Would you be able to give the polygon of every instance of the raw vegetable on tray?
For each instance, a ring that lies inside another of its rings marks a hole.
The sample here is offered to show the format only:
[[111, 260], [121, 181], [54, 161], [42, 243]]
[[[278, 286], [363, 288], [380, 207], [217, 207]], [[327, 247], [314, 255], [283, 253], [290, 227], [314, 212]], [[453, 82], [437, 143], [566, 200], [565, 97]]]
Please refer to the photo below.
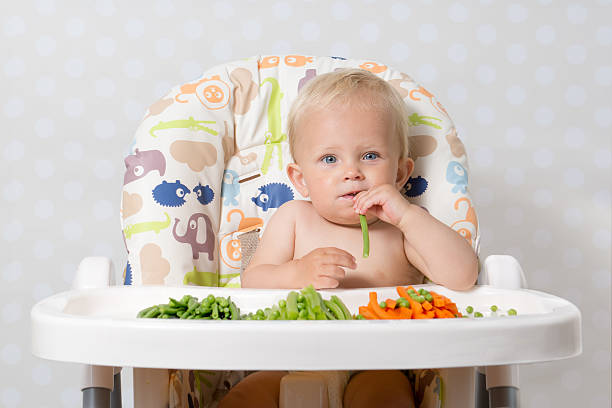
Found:
[[160, 304], [149, 307], [140, 311], [137, 315], [138, 318], [186, 319], [219, 320], [240, 320], [240, 310], [230, 297], [216, 297], [210, 294], [200, 302], [197, 297], [186, 295], [179, 300], [170, 297], [168, 304]]
[[378, 301], [376, 292], [369, 292], [369, 303], [365, 306], [360, 306], [357, 319], [366, 319], [370, 320], [383, 319], [422, 319], [451, 318], [462, 317], [462, 315], [458, 310], [456, 304], [446, 297], [433, 291], [428, 291], [422, 288], [417, 291], [411, 286], [406, 287], [397, 286], [396, 289], [400, 297], [397, 299], [387, 299], [383, 301]]

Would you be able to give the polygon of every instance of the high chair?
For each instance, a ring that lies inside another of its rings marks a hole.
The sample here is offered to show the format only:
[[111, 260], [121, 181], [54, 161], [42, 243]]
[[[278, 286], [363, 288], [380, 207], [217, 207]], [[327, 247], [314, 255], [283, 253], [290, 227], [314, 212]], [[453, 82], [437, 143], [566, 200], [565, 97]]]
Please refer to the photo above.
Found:
[[[128, 259], [122, 283], [133, 288], [111, 287], [113, 272], [109, 259], [88, 257], [80, 264], [73, 291], [40, 301], [32, 310], [33, 353], [46, 358], [86, 363], [82, 385], [85, 407], [108, 406], [118, 393], [119, 366], [133, 366], [135, 407], [212, 406], [214, 398], [241, 379], [241, 370], [296, 369], [282, 381], [281, 406], [341, 406], [342, 381], [323, 370], [358, 369], [438, 369], [420, 377], [426, 406], [465, 407], [518, 407], [518, 363], [568, 358], [581, 352], [580, 312], [570, 302], [538, 292], [521, 290], [527, 286], [520, 266], [512, 256], [489, 256], [482, 264], [478, 287], [462, 293], [436, 288], [457, 301], [457, 305], [507, 303], [526, 314], [511, 322], [496, 318], [477, 321], [431, 322], [304, 322], [280, 326], [264, 322], [218, 322], [134, 321], [137, 310], [185, 293], [203, 296], [212, 292], [238, 299], [244, 313], [280, 300], [287, 291], [240, 289], [240, 273], [247, 264], [270, 217], [285, 201], [304, 198], [294, 189], [284, 170], [291, 161], [286, 134], [287, 113], [300, 88], [316, 75], [342, 68], [363, 68], [387, 80], [401, 94], [412, 113], [410, 144], [416, 167], [401, 193], [461, 234], [478, 254], [480, 237], [477, 217], [468, 188], [468, 168], [465, 150], [445, 109], [431, 93], [407, 75], [376, 61], [295, 55], [254, 57], [214, 67], [197, 80], [176, 87], [149, 108], [126, 156], [121, 218]], [[350, 340], [375, 340], [383, 335], [400, 348], [411, 340], [400, 340], [414, 329], [406, 323], [417, 323], [421, 334], [433, 337], [419, 351], [392, 357], [387, 349], [372, 351], [369, 357], [350, 357], [344, 345]], [[335, 290], [354, 314], [369, 290]], [[267, 344], [278, 335], [303, 346], [297, 354], [281, 344]], [[100, 345], [95, 354], [81, 344], [61, 347], [68, 335], [81, 339], [79, 343]], [[311, 347], [317, 336], [328, 336], [337, 343]], [[563, 336], [551, 345], [545, 339], [552, 334]], [[432, 348], [447, 335], [448, 347]], [[384, 294], [393, 288], [378, 288]], [[303, 374], [316, 369], [320, 374]], [[207, 370], [235, 370], [222, 373]]]

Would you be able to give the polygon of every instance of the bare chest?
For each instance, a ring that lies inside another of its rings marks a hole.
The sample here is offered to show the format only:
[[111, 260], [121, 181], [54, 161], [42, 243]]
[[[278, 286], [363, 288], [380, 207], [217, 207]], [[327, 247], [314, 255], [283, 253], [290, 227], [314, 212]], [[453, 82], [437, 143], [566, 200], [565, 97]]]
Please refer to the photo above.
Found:
[[340, 226], [321, 219], [312, 218], [306, 223], [297, 224], [294, 254], [294, 258], [300, 258], [315, 249], [326, 247], [336, 247], [347, 251], [356, 258], [357, 269], [346, 269], [346, 278], [341, 282], [340, 287], [353, 288], [375, 287], [417, 284], [422, 282], [424, 276], [406, 259], [403, 243], [403, 236], [400, 230], [389, 224], [379, 221], [369, 226], [369, 239], [370, 245], [368, 257], [363, 258], [363, 245], [362, 232], [360, 226], [352, 227]]

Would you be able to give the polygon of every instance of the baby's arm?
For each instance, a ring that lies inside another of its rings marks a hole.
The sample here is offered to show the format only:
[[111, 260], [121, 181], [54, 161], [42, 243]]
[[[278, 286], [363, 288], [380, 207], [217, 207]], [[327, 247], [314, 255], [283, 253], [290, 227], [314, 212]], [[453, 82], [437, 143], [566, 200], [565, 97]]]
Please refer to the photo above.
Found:
[[478, 270], [478, 263], [476, 255], [470, 244], [459, 234], [418, 206], [411, 204], [391, 185], [381, 185], [373, 188], [356, 196], [354, 206], [356, 211], [361, 214], [370, 211], [383, 221], [393, 224], [402, 231], [404, 238], [404, 247], [407, 260], [433, 282], [455, 290], [465, 290], [473, 286], [477, 278]]
[[332, 288], [338, 286], [341, 279], [346, 275], [342, 267], [355, 268], [356, 262], [352, 255], [345, 251], [337, 248], [318, 248], [299, 259], [294, 259], [294, 249], [296, 234], [296, 222], [302, 203], [296, 202], [288, 202], [279, 208], [269, 221], [256, 251], [248, 266], [241, 276], [241, 287], [264, 288], [302, 288], [310, 284], [317, 288]]

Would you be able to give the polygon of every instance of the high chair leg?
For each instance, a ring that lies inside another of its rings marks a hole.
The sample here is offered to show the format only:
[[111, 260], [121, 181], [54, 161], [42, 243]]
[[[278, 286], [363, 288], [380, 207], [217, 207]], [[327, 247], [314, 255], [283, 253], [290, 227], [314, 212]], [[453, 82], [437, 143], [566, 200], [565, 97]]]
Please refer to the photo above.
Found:
[[475, 399], [474, 395], [475, 383], [475, 369], [472, 367], [457, 367], [453, 368], [443, 368], [438, 370], [440, 374], [442, 391], [441, 394], [444, 408], [471, 408], [475, 407]]
[[134, 394], [134, 408], [166, 408], [169, 404], [169, 373], [168, 369], [138, 368], [134, 368], [133, 372]]
[[105, 366], [82, 365], [81, 388], [83, 397], [82, 408], [109, 408], [111, 401], [111, 392], [113, 389], [113, 367]]
[[519, 408], [518, 369], [517, 365], [506, 365], [504, 366], [489, 366], [485, 367], [486, 375], [486, 386], [489, 397], [489, 408]]
[[111, 408], [122, 408], [121, 382], [121, 367], [114, 367], [114, 374], [113, 389], [110, 396], [110, 404]]

